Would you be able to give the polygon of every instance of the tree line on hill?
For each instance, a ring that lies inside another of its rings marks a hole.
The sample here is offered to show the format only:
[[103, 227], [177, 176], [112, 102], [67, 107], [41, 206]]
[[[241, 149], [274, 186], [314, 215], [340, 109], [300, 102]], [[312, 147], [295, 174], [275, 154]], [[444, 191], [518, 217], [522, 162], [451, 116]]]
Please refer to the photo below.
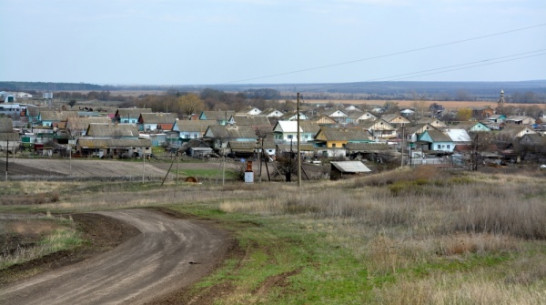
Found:
[[151, 108], [155, 112], [170, 112], [177, 113], [180, 118], [186, 118], [191, 115], [198, 114], [204, 110], [227, 110], [240, 111], [249, 106], [256, 107], [262, 110], [269, 108], [273, 108], [285, 112], [295, 110], [295, 103], [288, 101], [281, 102], [275, 99], [274, 100], [268, 99], [272, 96], [281, 96], [277, 93], [269, 91], [242, 93], [233, 93], [207, 88], [198, 93], [190, 92], [182, 92], [173, 90], [169, 90], [166, 94], [158, 95], [155, 94], [145, 95], [130, 99], [126, 99], [122, 106], [125, 107], [132, 107]]
[[[0, 82], [0, 91], [20, 91], [29, 92], [52, 91], [56, 92], [67, 91], [92, 91], [96, 92], [133, 91], [139, 91], [150, 90], [166, 92], [201, 92], [209, 89], [224, 92], [244, 93], [245, 98], [256, 99], [294, 99], [296, 92], [303, 92], [308, 99], [357, 99], [380, 100], [428, 100], [451, 101], [497, 100], [500, 90], [504, 90], [506, 94], [506, 101], [512, 103], [546, 103], [546, 80], [538, 80], [536, 81], [510, 82], [366, 82], [344, 83], [298, 84], [262, 84], [258, 85], [246, 84], [219, 85], [209, 86], [107, 86], [82, 83], [20, 82]], [[116, 100], [125, 100], [121, 97]], [[111, 93], [112, 97], [117, 96]]]

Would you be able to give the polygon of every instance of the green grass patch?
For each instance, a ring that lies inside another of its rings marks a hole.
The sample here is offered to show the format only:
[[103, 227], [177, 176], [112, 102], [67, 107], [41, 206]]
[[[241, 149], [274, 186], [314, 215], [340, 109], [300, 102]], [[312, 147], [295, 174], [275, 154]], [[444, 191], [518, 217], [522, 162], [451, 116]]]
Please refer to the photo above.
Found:
[[[234, 232], [243, 257], [228, 259], [220, 269], [196, 285], [197, 290], [225, 283], [237, 287], [232, 297], [250, 298], [262, 304], [361, 304], [363, 300], [369, 298], [373, 285], [369, 282], [365, 265], [361, 260], [345, 249], [323, 241], [324, 233], [306, 230], [299, 225], [292, 222], [290, 218], [283, 217], [275, 219], [229, 213], [219, 213], [216, 208], [208, 211], [195, 206], [175, 205], [172, 209], [185, 213], [191, 213], [219, 220], [230, 230]], [[269, 287], [269, 283], [274, 279], [276, 285]], [[221, 301], [217, 304], [225, 304]]]
[[[222, 169], [185, 169], [183, 170], [173, 171], [173, 172], [185, 177], [194, 177], [204, 179], [222, 179]], [[230, 180], [239, 180], [239, 172], [232, 170], [225, 170], [225, 179]]]

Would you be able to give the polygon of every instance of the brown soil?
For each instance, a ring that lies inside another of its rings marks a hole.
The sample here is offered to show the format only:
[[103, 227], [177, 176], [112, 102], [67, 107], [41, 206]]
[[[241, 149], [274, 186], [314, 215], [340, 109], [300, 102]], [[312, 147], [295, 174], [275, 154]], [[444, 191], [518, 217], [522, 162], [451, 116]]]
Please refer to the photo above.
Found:
[[[8, 172], [10, 176], [17, 175], [45, 176], [63, 176], [63, 174], [52, 170], [42, 169], [31, 166], [29, 166], [13, 161], [16, 159], [8, 158]], [[5, 177], [5, 166], [0, 166], [0, 176]], [[47, 162], [44, 159], [43, 162]]]

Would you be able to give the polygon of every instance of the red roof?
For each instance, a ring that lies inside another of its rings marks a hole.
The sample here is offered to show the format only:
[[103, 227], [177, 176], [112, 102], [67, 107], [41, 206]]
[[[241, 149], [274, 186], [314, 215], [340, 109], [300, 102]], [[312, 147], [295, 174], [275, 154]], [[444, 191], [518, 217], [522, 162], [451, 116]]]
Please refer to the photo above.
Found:
[[163, 130], [172, 130], [172, 128], [174, 124], [172, 123], [170, 124], [158, 124], [158, 127]]

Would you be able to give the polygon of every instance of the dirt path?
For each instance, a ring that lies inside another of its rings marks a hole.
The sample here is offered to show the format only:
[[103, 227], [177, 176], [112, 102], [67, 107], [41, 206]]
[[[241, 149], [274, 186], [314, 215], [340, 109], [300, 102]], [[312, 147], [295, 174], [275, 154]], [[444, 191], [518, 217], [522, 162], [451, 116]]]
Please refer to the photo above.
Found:
[[123, 211], [100, 212], [100, 214], [122, 220], [137, 228], [141, 233], [110, 251], [76, 264], [53, 270], [4, 288], [0, 292], [0, 303], [5, 304], [140, 304], [152, 301], [165, 294], [188, 286], [211, 271], [226, 253], [228, 247], [227, 234], [198, 221], [175, 218], [161, 213], [148, 210], [126, 210]]

